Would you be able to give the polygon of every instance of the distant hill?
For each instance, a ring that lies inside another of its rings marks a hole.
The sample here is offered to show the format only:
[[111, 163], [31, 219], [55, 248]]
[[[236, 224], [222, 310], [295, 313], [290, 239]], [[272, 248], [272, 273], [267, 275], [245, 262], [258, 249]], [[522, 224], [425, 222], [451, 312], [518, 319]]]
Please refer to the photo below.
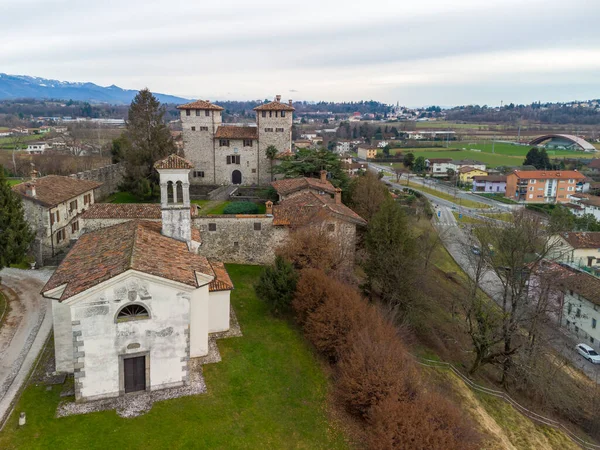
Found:
[[[74, 83], [22, 75], [11, 75], [0, 73], [0, 100], [4, 100], [24, 98], [41, 99], [72, 100], [85, 101], [93, 103], [126, 104], [130, 103], [138, 91], [134, 90], [126, 90], [114, 85], [104, 87], [88, 82], [78, 82]], [[172, 103], [179, 104], [188, 102], [188, 99], [159, 93], [153, 93], [161, 103]]]

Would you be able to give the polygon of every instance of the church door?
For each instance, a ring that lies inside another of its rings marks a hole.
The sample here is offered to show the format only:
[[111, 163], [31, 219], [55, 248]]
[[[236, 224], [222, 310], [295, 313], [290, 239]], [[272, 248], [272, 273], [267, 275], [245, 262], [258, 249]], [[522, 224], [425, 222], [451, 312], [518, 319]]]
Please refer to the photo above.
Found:
[[124, 377], [125, 393], [146, 390], [146, 382], [145, 375], [146, 371], [145, 356], [128, 358], [124, 359]]
[[232, 173], [232, 184], [236, 184], [238, 185], [242, 183], [242, 176], [241, 171], [237, 170], [234, 170]]

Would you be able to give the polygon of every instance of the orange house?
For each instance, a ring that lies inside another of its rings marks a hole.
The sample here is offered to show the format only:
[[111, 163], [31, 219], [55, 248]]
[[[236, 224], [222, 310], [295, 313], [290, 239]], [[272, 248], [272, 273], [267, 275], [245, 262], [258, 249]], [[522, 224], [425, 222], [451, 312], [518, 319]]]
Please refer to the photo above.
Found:
[[577, 183], [585, 179], [584, 175], [576, 170], [542, 170], [530, 171], [516, 170], [507, 176], [506, 197], [516, 201], [528, 203], [565, 203], [569, 202], [569, 195], [575, 194]]

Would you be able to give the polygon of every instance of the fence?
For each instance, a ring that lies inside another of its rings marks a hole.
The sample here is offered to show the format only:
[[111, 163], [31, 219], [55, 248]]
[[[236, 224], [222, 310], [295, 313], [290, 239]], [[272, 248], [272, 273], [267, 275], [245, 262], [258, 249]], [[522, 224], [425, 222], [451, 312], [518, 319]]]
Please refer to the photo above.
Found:
[[500, 398], [507, 402], [522, 414], [534, 421], [561, 431], [571, 439], [576, 444], [587, 450], [596, 450], [600, 449], [600, 445], [594, 444], [583, 439], [572, 432], [561, 423], [553, 419], [548, 418], [538, 414], [526, 408], [514, 400], [504, 391], [488, 388], [477, 384], [459, 371], [456, 367], [449, 363], [422, 358], [417, 357], [416, 359], [419, 364], [430, 367], [449, 369], [472, 389], [476, 390], [495, 397]]

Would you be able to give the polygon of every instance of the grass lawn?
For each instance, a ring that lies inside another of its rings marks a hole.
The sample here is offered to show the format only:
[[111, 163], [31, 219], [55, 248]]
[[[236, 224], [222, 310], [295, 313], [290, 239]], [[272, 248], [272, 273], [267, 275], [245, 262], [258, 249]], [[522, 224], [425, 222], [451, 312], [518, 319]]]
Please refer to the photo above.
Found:
[[478, 224], [484, 223], [484, 221], [473, 217], [468, 216], [463, 214], [462, 217], [463, 218], [459, 217], [459, 213], [455, 211], [451, 212], [459, 223]]
[[[224, 214], [224, 210], [226, 206], [235, 202], [229, 201], [222, 201], [210, 207], [206, 210], [202, 210], [199, 212], [203, 215], [219, 215]], [[266, 214], [266, 207], [265, 203], [258, 203], [258, 214]]]
[[11, 186], [16, 185], [21, 183], [24, 181], [20, 179], [8, 179], [7, 181], [10, 187]]
[[[14, 137], [2, 137], [0, 140], [0, 148], [5, 149], [14, 149]], [[20, 138], [23, 144], [28, 142], [43, 141], [45, 136], [38, 134], [33, 134], [31, 135], [25, 135]]]
[[130, 203], [150, 203], [147, 201], [141, 201], [139, 200], [129, 192], [118, 192], [109, 196], [105, 201], [105, 203], [113, 203], [117, 204]]
[[[452, 196], [446, 193], [417, 184], [410, 182], [407, 187], [414, 188], [420, 191], [440, 198], [445, 200], [450, 201], [465, 207], [471, 208], [486, 209], [490, 207], [489, 205], [482, 203], [466, 199], [459, 199]], [[406, 182], [402, 182], [401, 185], [406, 187]]]
[[[45, 386], [28, 386], [0, 436], [0, 449], [96, 448], [135, 449], [212, 448], [227, 449], [288, 448], [311, 449], [348, 448], [345, 437], [328, 419], [326, 401], [328, 382], [319, 362], [298, 331], [285, 320], [274, 318], [254, 293], [253, 284], [263, 269], [257, 266], [227, 265], [235, 287], [231, 299], [245, 336], [217, 341], [223, 362], [203, 366], [208, 390], [207, 394], [156, 403], [147, 414], [131, 419], [119, 418], [114, 411], [101, 412], [55, 419], [54, 415], [59, 399], [59, 388], [47, 392]], [[19, 411], [27, 412], [27, 425], [21, 430], [17, 424]]]
[[511, 213], [484, 213], [481, 215], [488, 217], [498, 220], [503, 221], [510, 222], [512, 218], [513, 217]]
[[518, 204], [518, 202], [516, 202], [511, 199], [505, 197], [504, 194], [500, 194], [480, 193], [475, 193], [476, 195], [480, 195], [498, 201], [502, 203], [511, 204]]

